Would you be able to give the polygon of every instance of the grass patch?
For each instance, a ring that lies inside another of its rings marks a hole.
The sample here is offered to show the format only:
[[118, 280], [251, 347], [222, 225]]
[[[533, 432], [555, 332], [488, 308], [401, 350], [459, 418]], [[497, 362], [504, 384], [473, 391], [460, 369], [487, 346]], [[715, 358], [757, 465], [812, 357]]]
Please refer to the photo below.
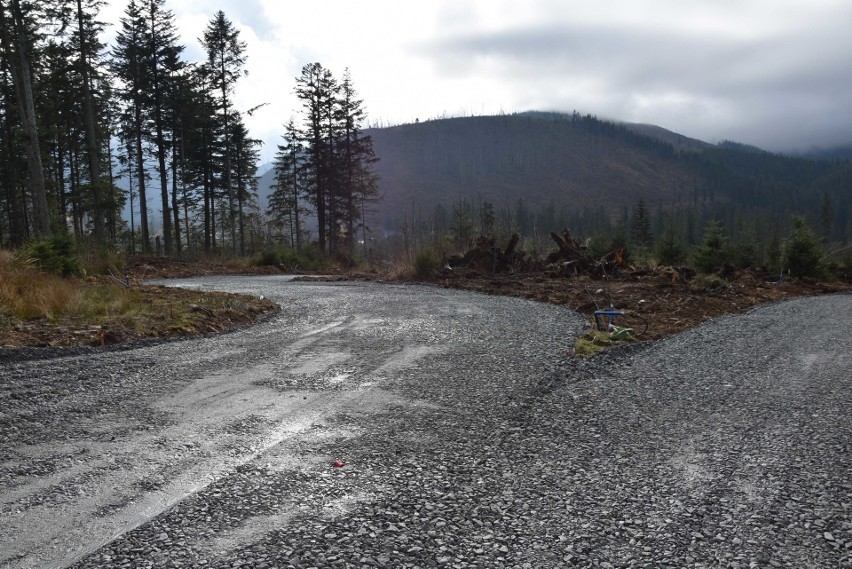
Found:
[[91, 343], [110, 343], [147, 337], [163, 337], [215, 332], [252, 322], [257, 316], [275, 309], [276, 305], [269, 301], [241, 295], [149, 286], [126, 287], [107, 277], [93, 278], [64, 278], [20, 261], [8, 252], [0, 251], [0, 345], [73, 345], [75, 335]]
[[[635, 338], [630, 334], [618, 334], [614, 332], [601, 331], [591, 328], [578, 338], [575, 341], [573, 352], [574, 356], [582, 358], [588, 358], [608, 348], [621, 344], [635, 341]], [[619, 339], [613, 339], [615, 335]]]
[[592, 341], [585, 337], [580, 337], [575, 341], [574, 348], [574, 356], [582, 358], [588, 358], [598, 353], [604, 349], [604, 346], [596, 344]]
[[7, 318], [24, 321], [40, 318], [54, 320], [60, 317], [70, 308], [78, 303], [78, 295], [72, 282], [55, 274], [41, 271], [23, 262], [17, 260], [8, 252], [0, 251], [0, 313]]

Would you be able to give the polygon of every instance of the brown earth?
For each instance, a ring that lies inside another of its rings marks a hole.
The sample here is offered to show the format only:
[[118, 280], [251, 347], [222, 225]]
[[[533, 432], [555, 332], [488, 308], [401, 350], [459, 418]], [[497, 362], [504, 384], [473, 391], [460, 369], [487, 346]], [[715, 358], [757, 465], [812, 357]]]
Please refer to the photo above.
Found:
[[[812, 296], [852, 290], [850, 283], [789, 280], [780, 283], [767, 280], [752, 272], [742, 271], [733, 274], [728, 280], [716, 279], [705, 280], [700, 278], [684, 282], [667, 271], [656, 273], [644, 271], [633, 271], [603, 280], [593, 280], [586, 276], [568, 278], [549, 276], [540, 273], [509, 276], [464, 272], [444, 280], [445, 286], [486, 293], [514, 296], [566, 306], [588, 317], [591, 323], [595, 310], [606, 310], [612, 304], [616, 310], [638, 315], [642, 318], [616, 318], [614, 323], [634, 327], [638, 333], [643, 328], [642, 319], [648, 322], [647, 331], [638, 339], [651, 340], [678, 333], [721, 315], [742, 313], [759, 304], [800, 296]], [[708, 284], [715, 288], [707, 289]]]
[[[685, 282], [668, 272], [631, 271], [603, 280], [593, 280], [586, 276], [562, 277], [539, 273], [500, 275], [457, 269], [453, 274], [433, 279], [434, 284], [483, 293], [513, 296], [566, 306], [592, 319], [594, 311], [613, 305], [616, 309], [640, 316], [649, 325], [640, 340], [653, 340], [683, 331], [719, 315], [741, 313], [759, 304], [800, 296], [809, 296], [852, 291], [851, 283], [789, 280], [779, 283], [752, 272], [742, 271], [734, 274], [725, 281], [713, 279], [701, 286], [702, 278]], [[248, 325], [275, 309], [272, 302], [250, 297], [155, 286], [140, 286], [135, 283], [144, 279], [175, 278], [219, 274], [283, 274], [284, 270], [274, 267], [254, 267], [236, 263], [217, 263], [151, 258], [129, 260], [125, 277], [151, 307], [159, 308], [142, 318], [135, 318], [132, 322], [117, 320], [93, 326], [66, 321], [51, 322], [41, 319], [0, 327], [0, 347], [105, 345], [154, 338], [188, 336], [213, 333]], [[340, 271], [330, 278], [379, 281], [388, 281], [387, 275], [360, 272], [346, 273]], [[644, 326], [639, 318], [616, 318], [615, 323], [633, 327], [639, 332]]]

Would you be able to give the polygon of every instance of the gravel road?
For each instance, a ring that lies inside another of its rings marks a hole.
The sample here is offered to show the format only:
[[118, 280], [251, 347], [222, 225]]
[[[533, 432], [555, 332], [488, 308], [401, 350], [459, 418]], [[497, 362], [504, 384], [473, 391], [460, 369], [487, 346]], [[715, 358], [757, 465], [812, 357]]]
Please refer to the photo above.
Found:
[[721, 318], [673, 338], [613, 351], [590, 361], [568, 361], [562, 354], [581, 328], [581, 317], [560, 307], [429, 287], [373, 284], [288, 283], [279, 277], [213, 277], [176, 281], [173, 285], [261, 294], [283, 305], [279, 314], [251, 328], [220, 336], [117, 350], [67, 352], [29, 359], [0, 353], [0, 567], [852, 567], [852, 389], [852, 296], [799, 299], [762, 307], [742, 316]]

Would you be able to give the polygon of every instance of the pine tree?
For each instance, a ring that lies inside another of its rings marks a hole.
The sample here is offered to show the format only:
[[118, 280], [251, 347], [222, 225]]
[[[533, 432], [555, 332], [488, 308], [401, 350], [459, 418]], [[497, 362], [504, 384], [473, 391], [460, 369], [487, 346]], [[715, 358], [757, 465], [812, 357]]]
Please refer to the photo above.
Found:
[[[18, 126], [16, 105], [17, 101], [14, 94], [14, 88], [7, 59], [0, 60], [0, 247], [7, 246], [18, 247], [24, 243], [27, 235], [25, 205], [18, 192], [20, 172], [25, 169], [26, 158], [21, 152], [21, 146], [17, 142]], [[5, 30], [0, 30], [5, 44], [9, 40]], [[4, 243], [4, 234], [8, 235], [8, 242]]]
[[147, 26], [147, 44], [145, 51], [145, 71], [149, 88], [146, 104], [150, 111], [149, 115], [154, 127], [153, 139], [159, 172], [161, 197], [164, 249], [167, 256], [173, 254], [173, 222], [169, 200], [167, 160], [171, 143], [167, 138], [167, 101], [168, 93], [174, 90], [174, 82], [183, 65], [179, 57], [184, 47], [177, 42], [173, 13], [163, 8], [164, 0], [144, 0], [141, 16], [145, 19]]
[[186, 78], [186, 92], [181, 98], [180, 112], [184, 138], [183, 151], [184, 183], [195, 187], [198, 195], [195, 199], [202, 206], [202, 248], [207, 252], [216, 249], [216, 216], [215, 205], [218, 198], [216, 172], [221, 170], [222, 139], [216, 135], [221, 130], [219, 118], [216, 113], [216, 101], [213, 95], [212, 82], [208, 65], [192, 67]]
[[[95, 70], [94, 60], [98, 55], [101, 45], [96, 39], [98, 30], [95, 23], [95, 15], [83, 10], [82, 0], [76, 0], [76, 5], [79, 69], [84, 105], [84, 118], [88, 164], [89, 183], [92, 195], [93, 206], [92, 210], [95, 243], [98, 248], [105, 245], [103, 200], [101, 178], [99, 136], [94, 96], [92, 90], [93, 74]], [[90, 9], [96, 12], [104, 2], [90, 0], [88, 4]]]
[[221, 135], [223, 155], [222, 179], [228, 206], [228, 218], [231, 232], [232, 250], [237, 251], [235, 198], [231, 178], [232, 171], [231, 112], [231, 97], [237, 81], [244, 73], [246, 44], [239, 39], [239, 32], [220, 9], [209, 23], [201, 41], [208, 55], [207, 64], [212, 90], [216, 92], [216, 101], [218, 112], [221, 118]]
[[822, 272], [821, 259], [823, 253], [818, 238], [808, 224], [803, 216], [795, 215], [791, 219], [792, 227], [790, 233], [783, 243], [781, 253], [783, 266], [795, 276], [806, 277], [820, 277]]
[[276, 175], [276, 185], [270, 197], [268, 211], [274, 223], [279, 227], [288, 227], [288, 242], [290, 246], [295, 248], [297, 252], [302, 252], [301, 236], [302, 232], [301, 221], [304, 208], [301, 204], [303, 190], [301, 182], [304, 157], [304, 151], [299, 141], [299, 135], [293, 117], [285, 126], [285, 132], [282, 136], [284, 143], [278, 146], [274, 164]]
[[362, 134], [362, 126], [365, 116], [363, 101], [357, 98], [350, 74], [347, 68], [340, 86], [336, 115], [338, 124], [339, 140], [336, 146], [339, 157], [341, 199], [341, 209], [339, 217], [346, 227], [348, 253], [353, 254], [356, 223], [360, 217], [361, 227], [365, 227], [365, 204], [376, 198], [378, 192], [375, 177], [371, 175], [373, 164], [377, 161], [370, 136]]
[[702, 245], [696, 248], [693, 258], [693, 263], [696, 269], [702, 272], [707, 273], [719, 268], [725, 263], [725, 249], [727, 245], [727, 240], [722, 225], [716, 220], [710, 220], [707, 225], [704, 232], [704, 239]]
[[455, 245], [459, 248], [467, 248], [470, 244], [473, 235], [474, 223], [472, 217], [472, 208], [469, 202], [465, 200], [460, 200], [453, 204], [453, 213], [452, 224], [450, 228]]
[[640, 199], [633, 212], [631, 230], [631, 239], [634, 244], [643, 247], [648, 247], [652, 244], [653, 238], [651, 231], [650, 218], [644, 200]]
[[301, 75], [296, 78], [296, 93], [303, 105], [305, 123], [302, 133], [302, 141], [305, 147], [305, 181], [309, 190], [309, 200], [316, 212], [318, 225], [318, 244], [321, 251], [326, 251], [330, 233], [334, 233], [334, 208], [336, 201], [332, 193], [335, 181], [334, 156], [334, 124], [332, 120], [334, 104], [336, 99], [337, 85], [331, 73], [318, 63], [304, 65]]
[[239, 252], [242, 257], [246, 254], [245, 240], [246, 226], [246, 208], [250, 205], [256, 204], [257, 194], [257, 179], [255, 175], [257, 171], [259, 158], [259, 149], [262, 143], [259, 139], [252, 140], [239, 112], [232, 115], [232, 142], [234, 159], [232, 162], [234, 169], [232, 176], [236, 186], [235, 190], [237, 202], [237, 217], [239, 232]]
[[133, 170], [136, 177], [136, 184], [139, 200], [140, 229], [143, 255], [150, 252], [150, 241], [147, 203], [145, 153], [143, 145], [144, 109], [144, 93], [148, 91], [145, 55], [146, 51], [148, 30], [141, 6], [134, 0], [130, 0], [120, 21], [121, 27], [116, 36], [115, 45], [112, 50], [111, 68], [115, 76], [121, 81], [123, 88], [119, 90], [118, 95], [124, 103], [122, 120], [124, 127], [123, 134], [127, 148], [127, 155], [135, 162]]
[[820, 218], [821, 239], [825, 245], [831, 241], [833, 225], [833, 215], [831, 199], [827, 192], [823, 192], [822, 201], [820, 211]]
[[667, 225], [663, 233], [657, 242], [655, 249], [655, 253], [658, 261], [665, 265], [677, 265], [683, 262], [686, 258], [686, 249], [684, 245], [682, 236], [676, 227], [673, 219], [669, 218]]
[[495, 235], [496, 217], [493, 204], [485, 200], [480, 207], [480, 235], [494, 239]]
[[172, 191], [172, 207], [175, 247], [179, 255], [182, 251], [181, 232], [185, 237], [186, 248], [191, 250], [191, 236], [190, 209], [195, 209], [203, 200], [203, 183], [199, 171], [197, 158], [200, 153], [198, 146], [202, 144], [203, 125], [210, 120], [211, 113], [202, 105], [203, 98], [193, 82], [193, 70], [185, 67], [181, 72], [171, 78], [166, 105], [172, 138], [171, 149]]
[[532, 230], [532, 222], [530, 213], [522, 198], [519, 198], [516, 205], [514, 216], [514, 225], [520, 234], [528, 236]]

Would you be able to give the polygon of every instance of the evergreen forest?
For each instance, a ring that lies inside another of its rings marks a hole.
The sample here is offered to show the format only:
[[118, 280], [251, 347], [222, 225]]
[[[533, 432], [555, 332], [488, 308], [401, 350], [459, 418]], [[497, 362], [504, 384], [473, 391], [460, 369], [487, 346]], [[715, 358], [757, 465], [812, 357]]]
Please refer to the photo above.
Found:
[[363, 212], [376, 195], [371, 139], [361, 133], [365, 114], [347, 70], [340, 80], [318, 63], [306, 64], [294, 83], [302, 107], [286, 125], [276, 161], [277, 189], [266, 211], [261, 211], [257, 198], [257, 178], [261, 141], [251, 137], [244, 120], [258, 108], [237, 108], [233, 91], [246, 72], [246, 45], [235, 25], [219, 10], [198, 33], [207, 59], [187, 62], [173, 16], [163, 0], [128, 0], [112, 46], [101, 41], [106, 26], [99, 19], [101, 0], [0, 0], [0, 233], [0, 249], [59, 236], [70, 237], [86, 250], [181, 256], [213, 253], [240, 256], [255, 254], [273, 239], [301, 248], [301, 216], [309, 212], [320, 221], [312, 237], [324, 252], [333, 253], [353, 245]]

